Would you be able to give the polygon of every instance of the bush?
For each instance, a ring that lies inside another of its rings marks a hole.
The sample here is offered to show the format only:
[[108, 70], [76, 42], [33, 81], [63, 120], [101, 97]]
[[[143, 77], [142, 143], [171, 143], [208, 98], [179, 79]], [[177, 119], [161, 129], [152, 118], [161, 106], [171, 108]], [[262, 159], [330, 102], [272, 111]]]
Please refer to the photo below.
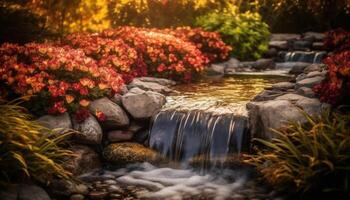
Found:
[[337, 192], [349, 192], [350, 170], [350, 115], [346, 114], [332, 113], [328, 111], [317, 118], [312, 118], [304, 114], [308, 119], [307, 123], [301, 124], [298, 122], [292, 123], [288, 126], [276, 132], [279, 137], [269, 141], [257, 139], [258, 143], [263, 145], [267, 149], [258, 150], [257, 155], [246, 156], [246, 162], [255, 166], [269, 182], [281, 189], [285, 189], [290, 192], [290, 185], [300, 192], [316, 192], [317, 194], [328, 191]]
[[46, 113], [53, 114], [63, 113], [69, 111], [70, 113], [75, 112], [88, 106], [90, 101], [101, 97], [110, 95], [119, 91], [123, 83], [121, 76], [116, 73], [113, 68], [105, 66], [98, 66], [94, 60], [85, 56], [84, 52], [79, 50], [75, 50], [68, 47], [57, 47], [47, 44], [41, 44], [31, 43], [24, 46], [20, 46], [9, 44], [5, 44], [0, 47], [0, 61], [1, 65], [0, 72], [0, 80], [4, 83], [9, 86], [14, 93], [21, 96], [34, 95], [31, 99], [29, 109], [36, 114], [41, 115]]
[[350, 33], [344, 30], [344, 29], [339, 28], [334, 30], [329, 31], [326, 33], [326, 37], [324, 43], [325, 43], [325, 47], [330, 51], [333, 51], [338, 52], [346, 50], [350, 50]]
[[133, 48], [135, 48], [148, 67], [148, 72], [153, 75], [187, 82], [191, 81], [192, 77], [200, 73], [208, 62], [209, 61], [196, 46], [189, 42], [184, 41], [169, 34], [162, 33], [148, 29], [137, 28], [133, 27], [119, 27], [121, 28], [107, 30], [103, 31], [101, 35], [103, 37], [111, 39], [121, 39]]
[[261, 21], [261, 17], [258, 13], [254, 13], [250, 12], [240, 13], [237, 7], [231, 6], [222, 10], [218, 10], [211, 12], [206, 15], [197, 18], [196, 25], [203, 28], [208, 31], [215, 31], [220, 33], [223, 38], [224, 42], [228, 44], [233, 48], [232, 55], [242, 60], [246, 60], [257, 59], [261, 57], [264, 52], [268, 49], [269, 34], [268, 25]]
[[[209, 60], [211, 63], [224, 61], [228, 59], [230, 51], [233, 49], [224, 43], [219, 33], [213, 32], [207, 32], [200, 28], [179, 27], [175, 29], [166, 29], [162, 30], [163, 33], [170, 34], [185, 41], [193, 43]], [[152, 31], [157, 31], [156, 29], [152, 29]]]
[[52, 133], [33, 121], [31, 119], [30, 115], [24, 113], [25, 108], [18, 106], [17, 102], [8, 103], [0, 99], [0, 182], [2, 184], [6, 184], [6, 182], [15, 182], [22, 181], [26, 178], [31, 178], [42, 183], [49, 183], [54, 177], [63, 178], [70, 178], [71, 174], [64, 167], [66, 161], [73, 156], [72, 152], [63, 149], [59, 146], [70, 133], [62, 134]]
[[98, 35], [94, 34], [95, 35], [84, 33], [75, 33], [68, 36], [64, 38], [63, 43], [69, 45], [74, 48], [78, 49], [83, 50], [86, 55], [92, 58], [97, 61], [97, 65], [100, 66], [113, 67], [120, 74], [121, 74], [125, 82], [130, 83], [134, 77], [143, 76], [147, 75], [147, 67], [142, 58], [138, 56], [137, 51], [126, 44], [120, 39], [112, 39], [103, 38]]
[[314, 89], [315, 93], [319, 95], [321, 101], [329, 103], [335, 106], [343, 104], [350, 105], [350, 51], [342, 51], [344, 52], [337, 53], [326, 58], [323, 62], [327, 65], [328, 73], [326, 79], [320, 84], [315, 86]]

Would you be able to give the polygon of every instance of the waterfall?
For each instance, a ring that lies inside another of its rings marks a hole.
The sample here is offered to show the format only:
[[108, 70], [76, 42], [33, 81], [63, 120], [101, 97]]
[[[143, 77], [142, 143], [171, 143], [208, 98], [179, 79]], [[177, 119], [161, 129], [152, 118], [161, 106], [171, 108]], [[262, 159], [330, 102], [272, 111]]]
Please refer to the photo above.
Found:
[[321, 63], [323, 58], [326, 56], [326, 52], [320, 51], [321, 52], [313, 51], [309, 52], [299, 51], [294, 51], [290, 52], [282, 52], [281, 51], [280, 56], [284, 57], [283, 61], [286, 62], [299, 62], [316, 63]]
[[199, 156], [204, 156], [205, 160], [209, 161], [219, 157], [224, 158], [229, 154], [234, 153], [239, 153], [243, 151], [247, 151], [249, 146], [248, 138], [246, 132], [247, 121], [246, 117], [241, 116], [237, 116], [232, 113], [218, 114], [203, 111], [193, 110], [186, 111], [166, 110], [155, 116], [150, 132], [150, 139], [149, 143], [151, 148], [155, 149], [163, 155], [168, 157], [173, 160], [185, 162], [194, 157]]

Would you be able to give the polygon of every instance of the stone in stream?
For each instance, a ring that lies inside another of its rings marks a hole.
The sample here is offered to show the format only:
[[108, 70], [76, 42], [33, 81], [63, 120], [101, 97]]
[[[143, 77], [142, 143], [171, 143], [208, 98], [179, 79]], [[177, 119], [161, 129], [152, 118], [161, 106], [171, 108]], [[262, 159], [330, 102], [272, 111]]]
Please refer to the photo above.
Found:
[[271, 87], [272, 90], [280, 90], [285, 91], [289, 89], [293, 89], [295, 87], [295, 83], [287, 82], [278, 82], [280, 83], [273, 84]]
[[78, 133], [74, 135], [75, 140], [79, 143], [86, 144], [101, 144], [103, 134], [102, 129], [99, 124], [95, 117], [90, 114], [89, 113], [89, 117], [82, 122], [79, 122], [73, 118], [73, 125], [74, 129], [78, 131]]
[[293, 48], [296, 50], [309, 50], [311, 48], [312, 44], [312, 42], [303, 40], [299, 40], [301, 41], [294, 41], [293, 44]]
[[245, 67], [252, 67], [252, 68], [260, 71], [263, 70], [270, 69], [274, 69], [276, 65], [275, 64], [273, 60], [274, 59], [258, 59], [260, 60], [249, 62], [241, 62], [241, 64]]
[[325, 50], [325, 46], [324, 42], [314, 42], [312, 45], [312, 49], [317, 50], [322, 50], [320, 51]]
[[300, 87], [299, 89], [298, 87], [297, 94], [311, 98], [314, 98], [315, 96], [315, 94], [311, 88], [305, 87]]
[[301, 37], [301, 35], [297, 34], [289, 34], [278, 33], [274, 34], [271, 34], [270, 42], [271, 41], [288, 41], [299, 40]]
[[99, 157], [99, 156], [94, 150], [87, 146], [79, 145], [75, 145], [70, 148], [70, 150], [72, 150], [75, 155], [75, 157], [69, 160], [68, 164], [67, 162], [67, 167], [73, 174], [77, 175], [81, 174], [86, 173], [93, 170], [94, 169], [99, 168], [101, 167], [101, 163]]
[[270, 41], [269, 43], [269, 47], [271, 48], [275, 48], [279, 50], [288, 50], [289, 44], [288, 46], [288, 41]]
[[326, 66], [323, 64], [312, 64], [310, 65], [304, 69], [304, 73], [307, 73], [315, 71], [322, 71], [322, 68], [323, 70]]
[[151, 117], [158, 113], [162, 107], [166, 102], [165, 96], [159, 93], [154, 92], [150, 91], [145, 92], [147, 91], [138, 90], [136, 91], [132, 89], [127, 94], [123, 96], [122, 101], [124, 107], [133, 118], [138, 119], [146, 119]]
[[105, 114], [107, 120], [100, 122], [103, 128], [109, 130], [121, 127], [125, 127], [129, 125], [129, 119], [127, 115], [123, 109], [118, 105], [107, 98], [102, 98], [91, 102], [89, 108], [92, 114], [95, 114], [97, 110]]
[[303, 37], [304, 39], [311, 38], [315, 41], [323, 41], [325, 39], [326, 35], [324, 33], [312, 32], [307, 32], [303, 34]]
[[286, 92], [285, 91], [277, 90], [265, 90], [263, 91], [253, 98], [253, 101], [259, 102], [261, 101], [265, 101], [272, 100], [282, 95], [286, 94]]
[[162, 159], [162, 158], [158, 153], [151, 149], [147, 148], [140, 144], [136, 143], [115, 143], [107, 146], [104, 150], [103, 155], [106, 160], [113, 163], [121, 165], [125, 165], [135, 163], [144, 162], [159, 163]]
[[292, 74], [298, 75], [299, 74], [303, 73], [305, 68], [309, 66], [311, 64], [297, 64], [293, 66], [292, 67], [289, 73]]
[[305, 87], [313, 88], [316, 85], [321, 83], [324, 79], [324, 77], [320, 76], [315, 76], [317, 77], [307, 78], [303, 79], [299, 81], [297, 81], [296, 86], [296, 88]]
[[55, 130], [56, 131], [60, 133], [63, 133], [68, 131], [72, 129], [72, 123], [70, 117], [68, 113], [63, 113], [65, 114], [57, 115], [45, 115], [37, 119], [37, 122], [49, 129]]

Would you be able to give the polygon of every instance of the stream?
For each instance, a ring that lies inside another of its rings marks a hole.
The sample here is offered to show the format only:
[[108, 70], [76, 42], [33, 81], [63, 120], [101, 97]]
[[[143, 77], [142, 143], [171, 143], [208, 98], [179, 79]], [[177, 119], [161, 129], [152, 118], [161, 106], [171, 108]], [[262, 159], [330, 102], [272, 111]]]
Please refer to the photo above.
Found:
[[250, 138], [247, 129], [247, 115], [245, 107], [246, 103], [264, 89], [275, 83], [287, 80], [289, 78], [274, 76], [234, 76], [221, 79], [205, 79], [197, 83], [189, 85], [179, 85], [174, 87], [176, 92], [167, 97], [167, 103], [159, 114], [154, 117], [150, 131], [149, 146], [170, 159], [172, 164], [157, 166], [147, 163], [136, 164], [114, 170], [99, 172], [98, 176], [105, 176], [115, 181], [119, 188], [119, 199], [157, 199], [161, 200], [204, 199], [222, 200], [231, 199], [235, 200], [252, 199], [284, 199], [278, 196], [266, 185], [257, 181], [255, 172], [248, 167], [231, 164], [230, 159], [242, 152], [249, 152]]

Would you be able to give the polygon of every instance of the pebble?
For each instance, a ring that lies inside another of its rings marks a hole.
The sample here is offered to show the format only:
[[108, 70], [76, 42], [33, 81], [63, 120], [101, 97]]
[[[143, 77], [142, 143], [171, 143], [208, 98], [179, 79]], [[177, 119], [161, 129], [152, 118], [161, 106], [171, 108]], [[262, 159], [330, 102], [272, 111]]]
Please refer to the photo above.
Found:
[[119, 194], [110, 194], [110, 196], [108, 197], [118, 199], [122, 199], [122, 196]]
[[108, 196], [108, 192], [98, 191], [92, 191], [94, 192], [90, 192], [89, 195], [90, 199], [96, 200], [100, 200], [106, 198]]
[[70, 200], [83, 200], [86, 198], [81, 194], [74, 194], [70, 196]]
[[118, 183], [114, 180], [105, 180], [104, 183], [110, 185], [114, 185]]
[[115, 185], [111, 185], [108, 187], [108, 191], [110, 192], [114, 192], [113, 193], [115, 192], [116, 193], [123, 193], [123, 190], [119, 187]]

